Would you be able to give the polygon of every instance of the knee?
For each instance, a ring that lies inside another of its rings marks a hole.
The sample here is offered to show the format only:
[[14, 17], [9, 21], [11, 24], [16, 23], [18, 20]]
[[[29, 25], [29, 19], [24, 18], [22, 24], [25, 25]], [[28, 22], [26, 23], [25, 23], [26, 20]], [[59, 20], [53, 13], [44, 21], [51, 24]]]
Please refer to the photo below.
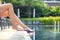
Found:
[[13, 5], [11, 3], [7, 3], [9, 5]]
[[12, 7], [14, 6], [10, 3], [7, 3], [8, 7]]

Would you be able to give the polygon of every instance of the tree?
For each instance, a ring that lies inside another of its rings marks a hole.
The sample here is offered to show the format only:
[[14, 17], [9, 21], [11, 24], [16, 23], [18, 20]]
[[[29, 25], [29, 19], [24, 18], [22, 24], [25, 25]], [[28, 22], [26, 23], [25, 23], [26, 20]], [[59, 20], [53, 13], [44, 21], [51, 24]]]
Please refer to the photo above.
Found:
[[31, 17], [31, 13], [32, 1], [34, 0], [25, 0], [25, 5], [28, 6], [27, 13], [29, 15], [29, 19]]
[[28, 6], [27, 10], [27, 14], [28, 14], [30, 18], [31, 16], [31, 2], [34, 0], [6, 0], [4, 1], [9, 2], [16, 6]]
[[7, 3], [11, 3], [16, 6], [16, 5], [19, 6], [17, 5], [24, 6], [25, 4], [25, 0], [3, 0], [7, 2]]
[[41, 1], [35, 1], [32, 3], [32, 7], [36, 9], [36, 17], [39, 17], [48, 16], [49, 12], [49, 8], [47, 4], [46, 4]]
[[[22, 13], [25, 13], [27, 16], [28, 14], [29, 19], [31, 17], [32, 13], [31, 11], [33, 11], [31, 10], [35, 8], [36, 10], [36, 17], [47, 16], [49, 12], [49, 10], [48, 5], [44, 3], [40, 0], [4, 0], [7, 2], [11, 2], [13, 5], [21, 7], [19, 6], [27, 6], [27, 11]], [[24, 14], [22, 15], [26, 16]], [[21, 8], [21, 10], [22, 10], [22, 9]], [[24, 8], [24, 10], [25, 10], [25, 9]]]

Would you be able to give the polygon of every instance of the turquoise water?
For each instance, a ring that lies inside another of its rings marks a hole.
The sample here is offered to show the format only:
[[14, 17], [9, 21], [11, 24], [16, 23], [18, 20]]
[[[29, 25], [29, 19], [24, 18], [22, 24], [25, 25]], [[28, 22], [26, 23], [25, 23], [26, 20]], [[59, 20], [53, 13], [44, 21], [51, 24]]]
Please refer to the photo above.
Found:
[[48, 28], [42, 27], [38, 27], [35, 29], [39, 29], [35, 31], [35, 40], [60, 40], [60, 32], [53, 32], [55, 31], [51, 30], [55, 28], [50, 28], [46, 27]]
[[[23, 23], [29, 26], [30, 28], [34, 29], [35, 28], [35, 40], [60, 40], [60, 32], [58, 32], [58, 28], [56, 28], [57, 30], [55, 31], [55, 26], [54, 25], [44, 25], [44, 23], [37, 20], [36, 21], [31, 21], [31, 20], [30, 21], [28, 20], [28, 21], [25, 21], [23, 20]], [[58, 26], [58, 25], [55, 25]], [[60, 31], [60, 29], [59, 30]], [[60, 25], [59, 26], [60, 26]], [[60, 28], [60, 27], [59, 27]]]

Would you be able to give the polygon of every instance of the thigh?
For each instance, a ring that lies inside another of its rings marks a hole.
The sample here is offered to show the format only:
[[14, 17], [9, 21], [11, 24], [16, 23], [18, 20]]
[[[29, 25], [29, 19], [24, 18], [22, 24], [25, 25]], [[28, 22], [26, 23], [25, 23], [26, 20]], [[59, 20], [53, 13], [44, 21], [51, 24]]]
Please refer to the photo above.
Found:
[[9, 9], [9, 4], [1, 4], [0, 7], [0, 12], [3, 12]]
[[4, 16], [8, 14], [8, 8], [9, 10], [8, 5], [3, 4], [1, 5], [0, 6], [0, 17]]
[[8, 14], [8, 10], [4, 11], [4, 12], [0, 14], [0, 17], [8, 17], [9, 15]]

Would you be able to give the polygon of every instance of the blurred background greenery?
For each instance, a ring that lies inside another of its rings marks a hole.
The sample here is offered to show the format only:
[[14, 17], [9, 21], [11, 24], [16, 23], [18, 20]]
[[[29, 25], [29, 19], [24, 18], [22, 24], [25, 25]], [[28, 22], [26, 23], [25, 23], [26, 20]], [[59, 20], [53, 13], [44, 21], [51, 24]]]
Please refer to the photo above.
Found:
[[49, 4], [44, 3], [43, 0], [35, 0], [37, 1], [33, 0], [1, 0], [4, 1], [7, 3], [12, 3], [14, 5], [14, 9], [17, 15], [17, 8], [21, 9], [20, 10], [21, 18], [25, 18], [23, 17], [28, 18], [32, 18], [33, 17], [32, 13], [33, 15], [33, 9], [35, 8], [36, 9], [35, 14], [36, 14], [35, 17], [43, 17], [56, 16], [60, 16], [60, 6], [51, 6], [51, 7], [47, 5]]

